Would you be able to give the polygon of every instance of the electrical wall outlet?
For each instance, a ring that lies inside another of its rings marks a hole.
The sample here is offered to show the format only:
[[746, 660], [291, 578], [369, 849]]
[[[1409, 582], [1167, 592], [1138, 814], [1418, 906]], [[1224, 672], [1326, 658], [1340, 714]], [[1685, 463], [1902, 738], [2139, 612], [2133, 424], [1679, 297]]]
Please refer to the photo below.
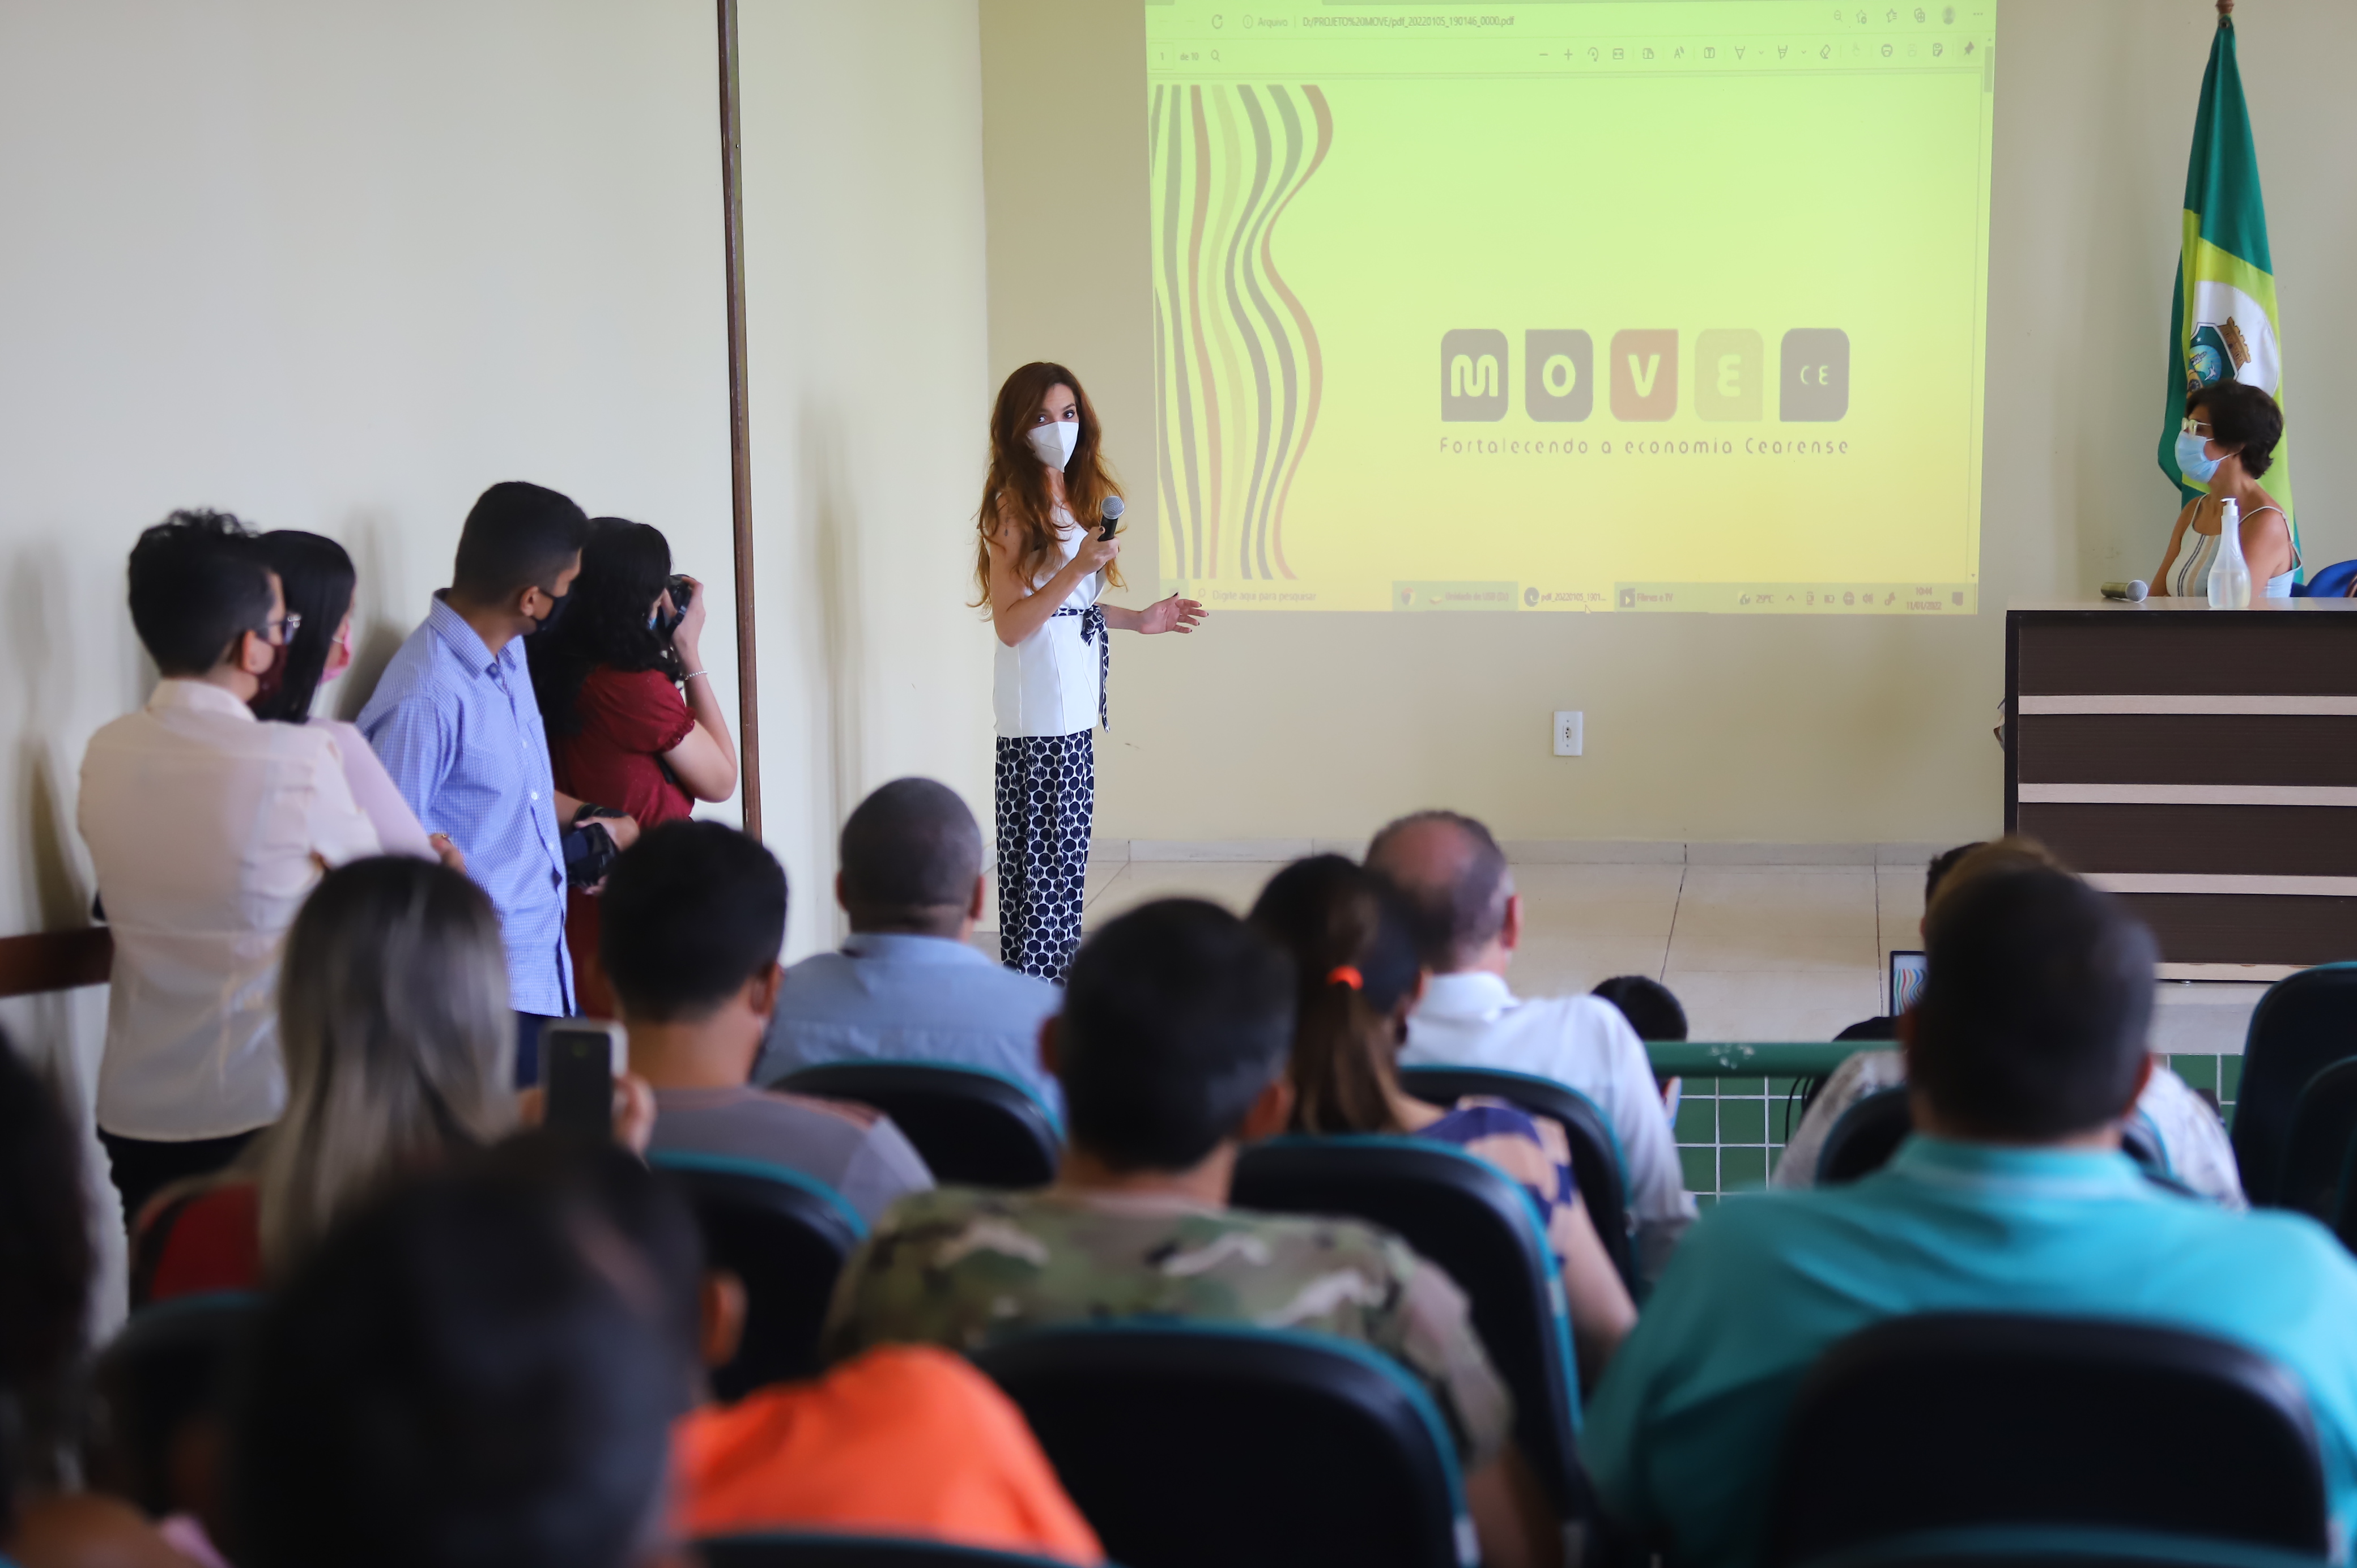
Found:
[[1559, 757], [1577, 757], [1584, 754], [1584, 712], [1563, 710], [1554, 714], [1553, 744], [1554, 754]]

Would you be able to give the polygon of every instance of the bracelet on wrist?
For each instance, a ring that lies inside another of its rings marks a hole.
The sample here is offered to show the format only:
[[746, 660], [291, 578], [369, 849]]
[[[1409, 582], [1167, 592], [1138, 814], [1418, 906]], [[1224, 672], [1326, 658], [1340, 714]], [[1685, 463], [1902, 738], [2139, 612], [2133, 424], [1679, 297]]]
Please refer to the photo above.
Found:
[[683, 685], [695, 678], [706, 676], [709, 671], [700, 669], [683, 674], [680, 679]]

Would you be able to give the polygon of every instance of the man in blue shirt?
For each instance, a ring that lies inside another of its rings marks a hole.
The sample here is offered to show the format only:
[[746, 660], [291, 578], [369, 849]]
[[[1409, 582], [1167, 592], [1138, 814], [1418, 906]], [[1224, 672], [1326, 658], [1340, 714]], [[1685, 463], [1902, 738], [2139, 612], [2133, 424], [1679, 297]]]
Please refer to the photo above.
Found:
[[1846, 1187], [1727, 1200], [1690, 1232], [1605, 1378], [1587, 1417], [1583, 1451], [1607, 1510], [1694, 1568], [1744, 1568], [1760, 1558], [1781, 1428], [1803, 1374], [1835, 1341], [1885, 1318], [1930, 1311], [1996, 1311], [2138, 1321], [2213, 1335], [2268, 1355], [2299, 1380], [2314, 1412], [2339, 1539], [2357, 1515], [2357, 1263], [2322, 1227], [2292, 1213], [2237, 1214], [2152, 1185], [2119, 1150], [2119, 1131], [2152, 1069], [2146, 1047], [2157, 954], [2151, 937], [2108, 897], [2060, 871], [1996, 872], [1957, 889], [1933, 912], [1925, 993], [1903, 1026], [1916, 1133], [1885, 1170]]
[[[566, 875], [561, 835], [583, 804], [554, 791], [547, 744], [521, 640], [554, 619], [577, 574], [588, 521], [573, 500], [544, 487], [511, 480], [486, 490], [468, 515], [458, 544], [450, 587], [436, 594], [426, 618], [393, 658], [358, 722], [403, 796], [430, 832], [445, 833], [466, 854], [468, 871], [488, 893], [500, 917], [508, 950], [511, 1005], [519, 1016], [518, 1082], [535, 1077], [539, 1025], [573, 1012], [572, 972], [564, 936]], [[606, 820], [619, 846], [636, 836], [629, 819]]]
[[954, 791], [932, 780], [909, 777], [884, 785], [859, 805], [842, 829], [836, 893], [854, 931], [840, 951], [811, 957], [787, 972], [753, 1079], [766, 1085], [802, 1067], [852, 1059], [937, 1062], [986, 1069], [1014, 1079], [1060, 1117], [1061, 1090], [1040, 1065], [1039, 1043], [1041, 1023], [1061, 1011], [1061, 991], [1049, 982], [996, 965], [967, 942], [985, 907], [981, 834], [972, 813]]

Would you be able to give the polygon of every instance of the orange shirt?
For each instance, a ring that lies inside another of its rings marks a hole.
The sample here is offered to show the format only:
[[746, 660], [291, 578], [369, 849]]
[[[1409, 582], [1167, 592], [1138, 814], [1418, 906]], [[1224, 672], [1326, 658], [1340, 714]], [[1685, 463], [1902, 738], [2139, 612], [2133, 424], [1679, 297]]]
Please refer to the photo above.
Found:
[[915, 1536], [1095, 1565], [1104, 1557], [1098, 1541], [1062, 1487], [1017, 1409], [985, 1376], [956, 1356], [926, 1346], [880, 1346], [811, 1382], [761, 1388], [733, 1406], [707, 1406], [683, 1417], [674, 1429], [676, 1527], [682, 1538], [774, 1529], [813, 1529]]

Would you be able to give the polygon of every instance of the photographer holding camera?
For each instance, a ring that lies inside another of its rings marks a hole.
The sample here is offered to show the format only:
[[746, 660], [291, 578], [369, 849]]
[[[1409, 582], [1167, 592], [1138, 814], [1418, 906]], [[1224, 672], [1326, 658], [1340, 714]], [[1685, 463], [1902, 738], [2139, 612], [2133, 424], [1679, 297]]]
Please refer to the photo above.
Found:
[[695, 579], [673, 575], [666, 536], [652, 526], [610, 517], [592, 520], [565, 619], [528, 645], [533, 688], [544, 720], [556, 789], [584, 803], [568, 836], [571, 880], [566, 925], [582, 1014], [614, 1016], [614, 1002], [597, 956], [600, 918], [594, 888], [615, 851], [597, 824], [598, 812], [626, 814], [641, 831], [690, 815], [696, 801], [726, 801], [737, 787], [737, 753], [698, 646], [706, 617], [705, 595]]

